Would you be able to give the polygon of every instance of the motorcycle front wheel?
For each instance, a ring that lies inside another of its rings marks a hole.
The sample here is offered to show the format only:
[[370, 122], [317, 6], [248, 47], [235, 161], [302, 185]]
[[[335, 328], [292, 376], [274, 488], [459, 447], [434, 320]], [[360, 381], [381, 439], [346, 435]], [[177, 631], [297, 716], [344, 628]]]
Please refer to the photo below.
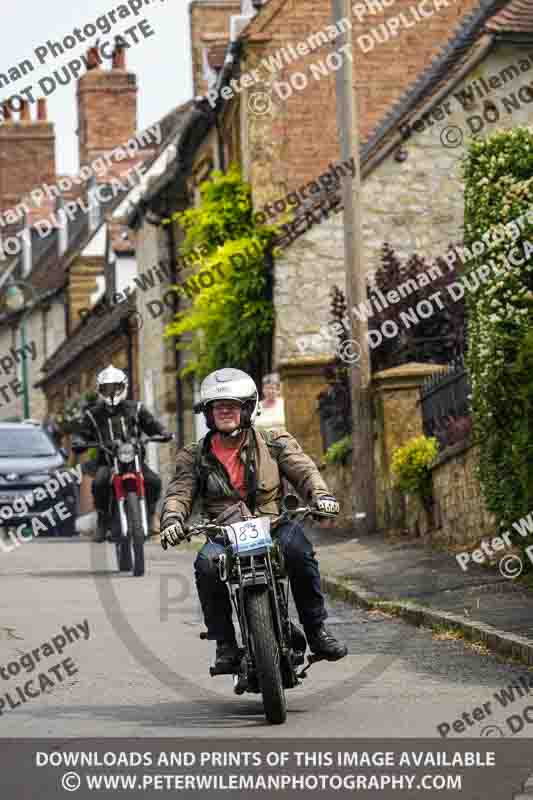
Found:
[[132, 567], [131, 544], [128, 538], [116, 544], [116, 551], [118, 566], [120, 572], [127, 572], [131, 571]]
[[132, 561], [131, 542], [129, 537], [122, 538], [121, 533], [121, 529], [118, 509], [115, 509], [112, 518], [111, 525], [112, 537], [115, 545], [118, 568], [120, 572], [131, 572], [133, 564]]
[[140, 505], [138, 496], [133, 492], [129, 492], [126, 498], [126, 511], [128, 522], [129, 535], [133, 544], [134, 560], [134, 568], [133, 572], [134, 576], [142, 576], [145, 572], [144, 543], [145, 538], [143, 529]]
[[246, 600], [248, 623], [253, 645], [253, 649], [259, 684], [262, 694], [266, 719], [273, 724], [281, 724], [286, 721], [287, 711], [285, 694], [283, 686], [280, 662], [280, 654], [277, 640], [274, 631], [268, 589], [255, 590], [249, 589], [246, 594]]

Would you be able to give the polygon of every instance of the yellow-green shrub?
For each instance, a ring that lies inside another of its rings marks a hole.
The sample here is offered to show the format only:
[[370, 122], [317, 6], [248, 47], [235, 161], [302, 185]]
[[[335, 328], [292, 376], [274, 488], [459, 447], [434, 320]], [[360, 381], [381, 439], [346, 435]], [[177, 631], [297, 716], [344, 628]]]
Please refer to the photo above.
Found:
[[393, 452], [392, 463], [392, 472], [396, 479], [395, 484], [400, 490], [413, 494], [417, 494], [423, 498], [428, 498], [431, 494], [431, 475], [429, 467], [437, 455], [438, 449], [437, 439], [433, 437], [419, 436], [410, 440], [404, 445]]

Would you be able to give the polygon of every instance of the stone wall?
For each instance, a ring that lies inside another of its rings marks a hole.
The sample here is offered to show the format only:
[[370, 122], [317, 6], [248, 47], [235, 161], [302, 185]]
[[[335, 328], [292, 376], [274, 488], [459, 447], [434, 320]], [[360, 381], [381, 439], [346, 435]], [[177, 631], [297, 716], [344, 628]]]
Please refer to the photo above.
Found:
[[[175, 293], [168, 293], [169, 305], [162, 300], [170, 288], [171, 282], [160, 283], [156, 280], [154, 286], [146, 291], [137, 290], [137, 309], [141, 316], [143, 323], [139, 331], [139, 354], [138, 358], [139, 378], [139, 398], [165, 427], [168, 431], [177, 432], [176, 388], [176, 370], [174, 340], [164, 338], [164, 330], [173, 317], [172, 304]], [[168, 258], [164, 231], [145, 222], [137, 234], [137, 250], [136, 255], [139, 274], [147, 273], [163, 259]], [[164, 493], [175, 468], [175, 443], [149, 445], [148, 456], [148, 464], [161, 475]]]
[[[391, 153], [364, 178], [361, 190], [362, 262], [367, 273], [372, 273], [380, 267], [383, 244], [387, 242], [404, 259], [416, 252], [430, 261], [447, 252], [449, 244], [461, 242], [464, 215], [463, 184], [460, 174], [460, 161], [466, 151], [466, 142], [475, 127], [483, 124], [480, 136], [490, 134], [496, 127], [509, 128], [530, 122], [532, 104], [525, 88], [533, 75], [533, 53], [528, 58], [526, 49], [515, 46], [497, 46], [487, 58], [460, 83], [403, 144], [402, 161]], [[317, 335], [329, 318], [329, 290], [335, 284], [345, 290], [342, 214], [337, 214], [314, 226], [285, 251], [275, 266], [275, 293], [276, 315], [275, 360], [298, 355], [332, 356], [331, 345]], [[501, 86], [480, 99], [477, 90], [502, 75]], [[486, 119], [486, 102], [493, 102], [499, 113], [498, 120], [491, 124]], [[266, 136], [264, 117], [253, 123], [259, 142]], [[460, 99], [466, 96], [473, 95], [472, 105], [465, 111]], [[280, 183], [270, 197], [282, 197]], [[451, 146], [449, 136], [457, 136], [457, 146]], [[263, 201], [268, 183], [262, 180]], [[302, 339], [303, 350], [298, 349], [297, 340]], [[414, 291], [413, 306], [420, 299]], [[394, 305], [390, 309], [390, 318], [394, 319]], [[519, 104], [515, 111], [510, 101]]]
[[[385, 371], [374, 376], [376, 494], [378, 511], [378, 529], [386, 531], [403, 532], [452, 551], [474, 547], [484, 538], [496, 535], [496, 519], [487, 511], [476, 474], [479, 456], [478, 448], [468, 441], [446, 448], [431, 467], [434, 506], [428, 513], [416, 496], [405, 495], [394, 488], [390, 467], [392, 452], [409, 440], [423, 433], [418, 389], [422, 376], [439, 365], [410, 365]], [[358, 509], [353, 507], [351, 456], [345, 464], [322, 465], [321, 470], [326, 483], [342, 505], [338, 527], [352, 527], [355, 523], [354, 514]]]
[[292, 358], [305, 357], [333, 358], [333, 347], [317, 335], [330, 319], [330, 301], [329, 290], [334, 284], [344, 289], [345, 284], [342, 215], [336, 215], [321, 224], [316, 225], [284, 252], [282, 257], [275, 262], [274, 300], [276, 312], [274, 347], [274, 365]]
[[320, 421], [317, 398], [321, 391], [327, 388], [327, 384], [324, 378], [324, 367], [329, 363], [329, 359], [301, 358], [283, 362], [279, 365], [279, 369], [282, 386], [282, 394], [285, 406], [285, 419], [287, 431], [295, 436], [304, 451], [318, 464], [323, 456], [322, 440], [320, 430]]
[[372, 385], [374, 409], [374, 447], [377, 519], [379, 529], [401, 528], [404, 523], [404, 503], [402, 495], [394, 486], [394, 481], [391, 471], [392, 456], [395, 450], [423, 433], [420, 399], [420, 387], [424, 379], [430, 375], [443, 369], [441, 365], [409, 363], [402, 366], [377, 373], [372, 377]]
[[469, 442], [464, 442], [448, 448], [440, 454], [431, 471], [432, 475], [434, 506], [432, 520], [417, 502], [407, 503], [407, 524], [410, 532], [421, 535], [425, 540], [444, 546], [449, 549], [470, 548], [476, 545], [482, 538], [496, 535], [496, 521], [493, 515], [487, 511], [481, 492], [480, 484], [476, 477], [479, 455], [478, 448]]
[[[440, 104], [434, 106], [402, 146], [402, 159], [396, 160], [394, 153], [389, 154], [364, 181], [362, 204], [362, 216], [365, 246], [364, 261], [370, 270], [379, 264], [379, 251], [385, 240], [401, 255], [406, 257], [415, 251], [429, 259], [442, 255], [451, 242], [461, 242], [463, 222], [463, 185], [460, 170], [468, 139], [476, 132], [483, 139], [500, 129], [511, 129], [519, 125], [531, 124], [532, 90], [527, 88], [533, 75], [533, 52], [517, 45], [497, 45], [481, 63], [466, 76]], [[492, 114], [488, 108], [491, 103], [497, 109]]]
[[[39, 306], [26, 317], [26, 342], [34, 345], [35, 358], [27, 357], [27, 367], [30, 416], [41, 421], [47, 413], [47, 401], [44, 392], [33, 385], [43, 377], [42, 365], [65, 338], [65, 309], [63, 297], [52, 298], [48, 304]], [[23, 395], [16, 396], [10, 389], [7, 401], [5, 397], [0, 397], [0, 421], [23, 416]], [[0, 358], [10, 355], [11, 348], [20, 348], [20, 328], [17, 322], [14, 328], [4, 324], [0, 330]], [[0, 386], [6, 385], [17, 379], [21, 382], [21, 364], [14, 364], [8, 372], [0, 371]]]
[[352, 528], [354, 524], [354, 512], [358, 510], [353, 508], [353, 498], [352, 459], [350, 455], [344, 464], [321, 465], [321, 474], [331, 492], [336, 498], [340, 505], [340, 512], [335, 524], [335, 528]]

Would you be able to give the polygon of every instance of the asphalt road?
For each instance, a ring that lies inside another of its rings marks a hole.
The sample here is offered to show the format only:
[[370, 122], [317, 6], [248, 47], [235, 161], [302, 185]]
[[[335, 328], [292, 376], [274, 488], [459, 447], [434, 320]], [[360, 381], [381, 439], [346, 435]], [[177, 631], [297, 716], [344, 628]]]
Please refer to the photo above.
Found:
[[[71, 540], [41, 539], [0, 555], [0, 737], [165, 736], [280, 736], [280, 727], [265, 724], [259, 695], [234, 696], [230, 677], [209, 678], [208, 669], [215, 645], [198, 639], [203, 626], [192, 577], [193, 552], [176, 549], [164, 552], [154, 542], [147, 546], [147, 576], [140, 578], [117, 574], [112, 545], [96, 545], [79, 538]], [[533, 678], [533, 672], [501, 661], [455, 640], [435, 638], [429, 630], [416, 629], [398, 619], [329, 601], [331, 628], [348, 643], [349, 656], [336, 664], [321, 663], [313, 666], [305, 683], [288, 693], [289, 717], [282, 734], [289, 737], [438, 737], [437, 725], [451, 724], [465, 712], [472, 724], [452, 735], [462, 739], [471, 736], [530, 736], [533, 731], [533, 701], [523, 689], [505, 709], [494, 696], [513, 681], [520, 687]], [[47, 649], [42, 646], [62, 634], [62, 626], [77, 627], [78, 637], [64, 643], [59, 639]], [[15, 690], [29, 680], [36, 697], [23, 702]], [[519, 718], [530, 703], [532, 724]], [[40, 661], [26, 659], [20, 660], [37, 647]], [[482, 708], [483, 718], [477, 720], [471, 715], [475, 707]], [[517, 718], [512, 724], [505, 721], [512, 714]]]

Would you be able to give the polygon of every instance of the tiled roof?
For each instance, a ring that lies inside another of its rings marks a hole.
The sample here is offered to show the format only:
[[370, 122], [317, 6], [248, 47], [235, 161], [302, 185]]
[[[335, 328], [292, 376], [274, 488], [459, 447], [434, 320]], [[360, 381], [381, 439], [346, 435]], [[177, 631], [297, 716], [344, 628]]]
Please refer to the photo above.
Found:
[[526, 34], [533, 33], [533, 0], [512, 0], [502, 9], [487, 22], [486, 29], [491, 32], [499, 34]]
[[[88, 215], [80, 208], [76, 215], [69, 223], [69, 242], [67, 251], [61, 260], [58, 256], [58, 231], [54, 230], [47, 236], [42, 238], [32, 231], [33, 268], [30, 281], [36, 290], [47, 292], [63, 288], [67, 279], [67, 263], [77, 249], [82, 250], [94, 234], [89, 232]], [[149, 158], [145, 162], [145, 171], [156, 157], [169, 138], [183, 122], [187, 113], [192, 106], [192, 100], [175, 108], [160, 120], [162, 140], [157, 154], [151, 148]], [[132, 233], [125, 227], [121, 226], [129, 235], [129, 241], [121, 238], [118, 233], [112, 238], [114, 251], [123, 253], [135, 251], [131, 241]], [[117, 207], [129, 192], [129, 187], [101, 205], [103, 215]]]
[[123, 323], [132, 313], [135, 309], [134, 299], [136, 295], [132, 294], [133, 301], [120, 303], [112, 306], [103, 313], [97, 313], [104, 307], [102, 301], [96, 305], [91, 315], [87, 315], [80, 324], [71, 334], [47, 360], [43, 365], [42, 370], [45, 376], [36, 386], [42, 386], [80, 357], [83, 352], [118, 331]]
[[[94, 231], [90, 231], [88, 215], [82, 208], [78, 208], [76, 215], [69, 223], [68, 229], [69, 239], [68, 248], [61, 259], [58, 254], [58, 233], [55, 229], [49, 236], [42, 240], [44, 244], [37, 263], [35, 265], [31, 275], [31, 284], [38, 290], [47, 291], [62, 288], [67, 283], [68, 266], [71, 259], [84, 248], [104, 222], [104, 215], [100, 225]], [[111, 210], [120, 203], [130, 190], [129, 187], [101, 205], [102, 215]]]
[[62, 289], [66, 282], [66, 261], [84, 240], [88, 239], [89, 229], [87, 215], [80, 212], [69, 224], [69, 242], [67, 251], [63, 258], [59, 258], [59, 234], [57, 230], [52, 231], [50, 235], [40, 240], [35, 256], [34, 267], [30, 279], [32, 286], [39, 291], [45, 292]]
[[[130, 301], [113, 306], [104, 313], [100, 313], [104, 305], [101, 300], [71, 334], [50, 357], [43, 366], [44, 377], [37, 386], [45, 384], [61, 371], [66, 369], [87, 350], [117, 331], [135, 308], [135, 294]], [[167, 145], [169, 141], [180, 132], [193, 106], [193, 101], [189, 101], [172, 110], [160, 120], [162, 138], [158, 153]], [[107, 222], [110, 235], [111, 245], [114, 251], [122, 254], [135, 252], [135, 234], [125, 225], [112, 221], [111, 216]], [[66, 282], [64, 264], [56, 258], [56, 280]], [[109, 211], [119, 204], [129, 192], [129, 190], [116, 197], [105, 206], [103, 211]], [[145, 162], [145, 172], [157, 157], [157, 153]], [[83, 231], [79, 235], [80, 251], [85, 245]], [[86, 215], [82, 215], [85, 219], [85, 233], [88, 233]], [[123, 238], [124, 233], [128, 233], [128, 239]], [[53, 265], [49, 265], [50, 272], [54, 270]], [[88, 242], [91, 237], [85, 236]]]
[[182, 126], [186, 117], [188, 112], [192, 110], [194, 101], [190, 100], [185, 103], [178, 106], [166, 114], [158, 123], [161, 125], [162, 139], [159, 150], [160, 152], [167, 144], [169, 139], [175, 136], [177, 132]]
[[[183, 150], [183, 142], [192, 135], [196, 142], [197, 134], [195, 122], [198, 117], [198, 113], [195, 101], [191, 100], [176, 108], [165, 117], [165, 129], [168, 133], [164, 137], [160, 147], [160, 153], [164, 152], [166, 147], [173, 143], [177, 145], [176, 153], [172, 161], [167, 161], [162, 172], [151, 178], [148, 185], [142, 192], [141, 197], [136, 199], [129, 211], [127, 217], [127, 222], [130, 227], [136, 227], [142, 215], [147, 204], [155, 197], [171, 182], [175, 182], [177, 165], [180, 161]], [[162, 129], [164, 123], [161, 120]]]

